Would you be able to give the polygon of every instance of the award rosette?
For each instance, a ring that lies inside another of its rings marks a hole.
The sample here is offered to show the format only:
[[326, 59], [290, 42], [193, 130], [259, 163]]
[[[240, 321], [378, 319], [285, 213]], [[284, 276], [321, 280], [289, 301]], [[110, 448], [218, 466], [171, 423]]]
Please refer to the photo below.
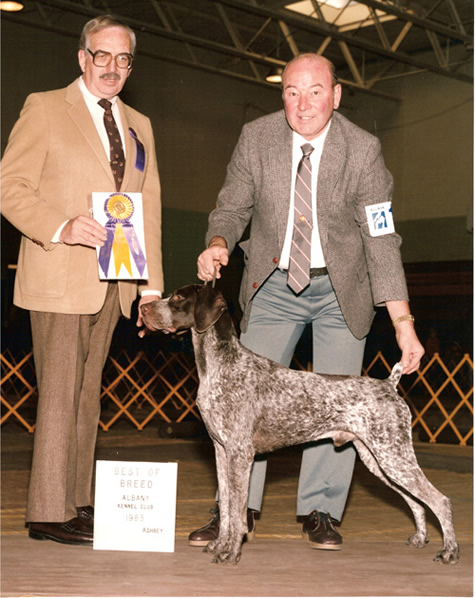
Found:
[[97, 250], [100, 279], [146, 279], [146, 263], [143, 226], [142, 197], [140, 193], [93, 193], [93, 209], [95, 217], [107, 230], [107, 238], [103, 247], [98, 247]]

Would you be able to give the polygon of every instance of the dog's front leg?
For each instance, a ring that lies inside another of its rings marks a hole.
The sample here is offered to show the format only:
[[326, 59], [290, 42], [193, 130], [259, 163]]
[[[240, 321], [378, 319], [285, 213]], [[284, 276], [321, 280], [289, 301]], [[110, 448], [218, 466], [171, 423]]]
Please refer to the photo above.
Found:
[[[228, 464], [225, 447], [216, 441], [214, 441], [215, 454], [218, 485], [218, 491], [219, 513], [220, 521], [219, 534], [216, 540], [209, 543], [204, 550], [212, 554], [220, 553], [223, 549], [222, 547], [227, 545], [229, 533], [229, 483]], [[212, 560], [217, 563], [217, 556]]]
[[[249, 482], [254, 453], [246, 455], [242, 448], [238, 451], [226, 449], [227, 467], [227, 483], [222, 485], [227, 485], [227, 507], [225, 515], [221, 515], [220, 526], [220, 535], [218, 541], [213, 548], [215, 556], [212, 562], [237, 564], [241, 556], [241, 547], [244, 536], [247, 532], [247, 510]], [[222, 500], [220, 496], [220, 506]]]
[[228, 558], [228, 563], [237, 564], [241, 557], [241, 548], [244, 537], [248, 531], [248, 525], [247, 514], [250, 476], [254, 457], [254, 452], [246, 458], [244, 455], [239, 455], [239, 460], [237, 457], [229, 463], [230, 491], [230, 550]]

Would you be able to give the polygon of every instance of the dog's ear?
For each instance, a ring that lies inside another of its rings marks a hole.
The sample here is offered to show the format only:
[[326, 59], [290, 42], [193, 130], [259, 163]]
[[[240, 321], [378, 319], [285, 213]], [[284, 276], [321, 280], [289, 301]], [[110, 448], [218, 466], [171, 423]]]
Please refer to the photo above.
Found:
[[195, 305], [195, 329], [200, 333], [206, 332], [210, 327], [216, 323], [221, 316], [228, 308], [226, 301], [221, 293], [210, 286], [202, 285], [197, 288], [197, 297]]

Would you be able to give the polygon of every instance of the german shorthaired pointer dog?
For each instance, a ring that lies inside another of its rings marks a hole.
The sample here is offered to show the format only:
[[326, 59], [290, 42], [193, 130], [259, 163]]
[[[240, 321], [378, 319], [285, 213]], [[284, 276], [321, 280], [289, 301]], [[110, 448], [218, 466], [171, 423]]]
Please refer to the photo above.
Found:
[[336, 447], [352, 441], [362, 460], [369, 470], [402, 496], [412, 510], [417, 530], [408, 540], [408, 545], [423, 548], [428, 541], [424, 508], [419, 501], [429, 506], [439, 520], [443, 535], [443, 548], [433, 560], [447, 564], [456, 564], [460, 556], [452, 519], [451, 502], [430, 483], [418, 465], [412, 446], [410, 410], [396, 389], [403, 367], [397, 363], [388, 379], [380, 380], [359, 376], [334, 376], [291, 370], [246, 349], [239, 341], [224, 298], [220, 292], [206, 285], [189, 285], [175, 291], [169, 298], [144, 304], [141, 308], [146, 327], [152, 331], [176, 332], [191, 329], [197, 367], [200, 382], [197, 401], [203, 419], [215, 447], [220, 506], [220, 531], [217, 540], [208, 544], [205, 550], [214, 555], [213, 562], [236, 564], [240, 559], [243, 536], [247, 531], [247, 503], [250, 472], [255, 453], [266, 453], [279, 448], [331, 437]]

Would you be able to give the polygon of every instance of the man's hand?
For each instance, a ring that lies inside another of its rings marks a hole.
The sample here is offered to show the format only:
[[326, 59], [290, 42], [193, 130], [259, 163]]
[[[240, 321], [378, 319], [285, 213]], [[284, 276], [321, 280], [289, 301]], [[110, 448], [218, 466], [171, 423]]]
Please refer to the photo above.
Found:
[[402, 355], [400, 360], [403, 366], [403, 374], [410, 374], [414, 372], [419, 368], [421, 359], [425, 351], [417, 336], [412, 316], [410, 316], [409, 305], [407, 301], [400, 300], [386, 301], [386, 307], [395, 329], [396, 340], [399, 347], [401, 349]]
[[[144, 322], [142, 317], [141, 306], [147, 303], [154, 301], [160, 301], [161, 297], [157, 295], [145, 295], [140, 298], [138, 306], [138, 316], [136, 324], [138, 328], [144, 326]], [[141, 339], [151, 331], [145, 327], [138, 332], [138, 335]]]
[[403, 366], [403, 374], [410, 374], [414, 372], [419, 368], [421, 359], [425, 351], [417, 336], [412, 322], [405, 321], [396, 324], [396, 340], [402, 353], [401, 360], [400, 360]]
[[205, 281], [211, 281], [214, 277], [219, 278], [221, 277], [220, 268], [228, 264], [229, 257], [225, 239], [221, 237], [214, 237], [211, 241], [208, 248], [200, 254], [197, 261], [198, 269], [198, 279]]
[[98, 246], [103, 247], [107, 237], [107, 233], [105, 228], [94, 219], [84, 216], [78, 216], [69, 220], [62, 229], [59, 239], [62, 242], [69, 245], [82, 245], [94, 248]]

